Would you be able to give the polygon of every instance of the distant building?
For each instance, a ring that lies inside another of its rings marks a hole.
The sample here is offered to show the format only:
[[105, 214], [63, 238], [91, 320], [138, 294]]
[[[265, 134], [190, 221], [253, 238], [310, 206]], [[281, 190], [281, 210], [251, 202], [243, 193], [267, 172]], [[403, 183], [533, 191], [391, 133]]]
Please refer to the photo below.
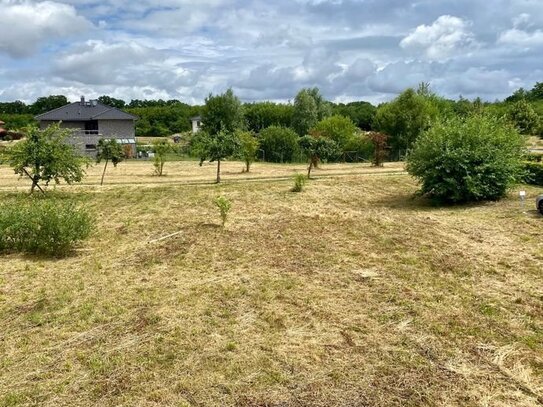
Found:
[[85, 101], [83, 96], [81, 100], [39, 115], [35, 117], [39, 124], [41, 129], [45, 129], [52, 124], [60, 122], [62, 128], [73, 129], [71, 141], [82, 153], [95, 156], [99, 139], [116, 139], [123, 147], [127, 157], [136, 157], [135, 123], [137, 117], [112, 107], [100, 103], [96, 100]]
[[192, 133], [196, 133], [201, 130], [202, 124], [201, 120], [201, 116], [195, 116], [190, 119], [192, 124]]

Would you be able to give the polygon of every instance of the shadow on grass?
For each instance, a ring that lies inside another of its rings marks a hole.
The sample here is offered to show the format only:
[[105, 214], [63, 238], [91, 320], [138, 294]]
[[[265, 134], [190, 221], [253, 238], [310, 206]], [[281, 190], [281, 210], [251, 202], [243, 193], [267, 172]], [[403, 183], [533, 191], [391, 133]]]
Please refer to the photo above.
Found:
[[419, 195], [415, 193], [401, 193], [378, 198], [370, 202], [374, 205], [401, 211], [425, 211], [430, 212], [442, 210], [455, 211], [462, 211], [467, 209], [483, 207], [489, 203], [484, 201], [471, 203], [458, 204], [442, 202], [428, 197]]

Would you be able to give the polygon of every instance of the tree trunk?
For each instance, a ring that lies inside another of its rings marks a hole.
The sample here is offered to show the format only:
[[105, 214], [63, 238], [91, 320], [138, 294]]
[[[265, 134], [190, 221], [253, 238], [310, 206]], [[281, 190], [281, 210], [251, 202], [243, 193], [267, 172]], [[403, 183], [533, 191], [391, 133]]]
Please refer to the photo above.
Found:
[[219, 160], [221, 159], [217, 160], [217, 173], [216, 182], [217, 184], [221, 182], [220, 172], [221, 160]]
[[246, 161], [246, 172], [249, 173], [250, 169], [250, 163], [251, 165], [250, 161]]
[[310, 160], [310, 161], [308, 169], [307, 178], [310, 179], [310, 176], [313, 165], [313, 160]]
[[106, 160], [103, 172], [101, 179], [101, 185], [100, 183], [101, 187], [103, 184], [106, 171], [108, 163], [108, 162], [107, 158]]

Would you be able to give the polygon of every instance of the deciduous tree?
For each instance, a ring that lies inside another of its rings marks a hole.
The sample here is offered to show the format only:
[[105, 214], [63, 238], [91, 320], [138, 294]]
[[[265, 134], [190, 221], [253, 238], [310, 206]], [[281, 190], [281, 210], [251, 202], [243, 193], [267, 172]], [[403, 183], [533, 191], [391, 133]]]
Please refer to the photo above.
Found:
[[52, 180], [59, 184], [61, 179], [70, 184], [81, 181], [84, 175], [83, 167], [86, 162], [67, 141], [71, 131], [67, 129], [61, 129], [59, 124], [54, 124], [43, 130], [34, 127], [26, 128], [26, 138], [16, 144], [8, 150], [8, 162], [17, 174], [28, 177], [32, 181], [31, 194], [36, 188], [43, 192], [42, 183], [47, 187]]

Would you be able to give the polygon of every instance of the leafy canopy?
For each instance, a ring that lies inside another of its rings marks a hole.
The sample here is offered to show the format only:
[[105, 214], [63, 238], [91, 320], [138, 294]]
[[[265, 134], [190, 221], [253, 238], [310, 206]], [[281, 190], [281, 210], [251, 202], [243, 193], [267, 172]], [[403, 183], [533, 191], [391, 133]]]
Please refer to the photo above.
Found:
[[380, 131], [389, 135], [389, 142], [393, 155], [397, 156], [406, 152], [423, 132], [428, 129], [438, 116], [439, 111], [428, 95], [423, 91], [418, 93], [412, 89], [408, 89], [391, 102], [380, 106], [377, 111], [375, 119], [375, 127]]
[[340, 149], [344, 149], [350, 140], [356, 135], [357, 129], [355, 125], [350, 118], [338, 115], [328, 117], [322, 120], [314, 127], [314, 131], [318, 132], [323, 136], [336, 142]]
[[293, 127], [296, 132], [301, 136], [307, 135], [310, 129], [312, 129], [318, 122], [331, 115], [331, 105], [326, 101], [325, 101], [318, 88], [313, 88], [311, 89], [302, 89], [297, 95], [295, 99], [294, 106]]
[[67, 140], [71, 133], [70, 129], [61, 129], [59, 124], [54, 124], [43, 130], [34, 127], [26, 128], [26, 139], [16, 144], [7, 151], [8, 162], [16, 174], [29, 177], [32, 181], [31, 194], [35, 188], [41, 189], [42, 182], [46, 186], [52, 181], [58, 184], [62, 180], [69, 184], [81, 181], [85, 173], [83, 167], [87, 161], [77, 153], [73, 146], [69, 144]]
[[270, 126], [262, 131], [260, 134], [260, 144], [263, 151], [264, 149], [265, 160], [271, 162], [290, 162], [295, 159], [299, 152], [299, 148], [298, 141], [299, 137], [292, 129], [276, 126]]
[[237, 130], [245, 127], [243, 111], [243, 107], [240, 101], [234, 94], [232, 89], [228, 89], [224, 94], [214, 96], [210, 94], [205, 101], [205, 105], [202, 112], [202, 128], [210, 135], [214, 135], [222, 131], [232, 133]]
[[522, 159], [524, 148], [524, 140], [514, 128], [501, 119], [483, 115], [474, 115], [465, 119], [454, 117], [437, 123], [416, 141], [408, 157], [407, 171], [420, 180], [422, 193], [443, 202], [459, 203], [486, 200], [496, 200], [504, 196], [508, 188], [522, 176]]

